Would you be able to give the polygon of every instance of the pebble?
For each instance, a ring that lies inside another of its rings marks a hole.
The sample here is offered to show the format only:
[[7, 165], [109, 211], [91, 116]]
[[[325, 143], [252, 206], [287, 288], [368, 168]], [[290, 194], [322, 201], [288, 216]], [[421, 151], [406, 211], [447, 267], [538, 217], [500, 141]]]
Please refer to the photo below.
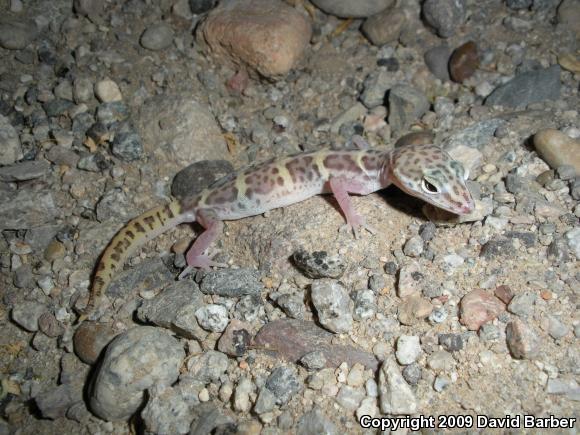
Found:
[[140, 414], [145, 429], [148, 433], [169, 434], [187, 434], [194, 416], [191, 407], [184, 399], [177, 388], [164, 386], [158, 387], [156, 386], [148, 390], [148, 397], [146, 405]]
[[92, 82], [89, 78], [85, 77], [79, 77], [74, 80], [73, 85], [73, 97], [74, 101], [78, 104], [83, 103], [88, 103], [92, 98], [94, 94], [94, 86]]
[[480, 256], [489, 260], [499, 256], [513, 256], [515, 253], [515, 249], [511, 240], [509, 239], [494, 239], [485, 243], [482, 247], [480, 252]]
[[539, 355], [540, 347], [540, 342], [539, 338], [533, 330], [529, 326], [519, 319], [515, 319], [507, 324], [506, 331], [506, 338], [508, 347], [513, 357], [519, 359], [532, 359]]
[[433, 309], [432, 304], [426, 299], [419, 295], [413, 294], [403, 300], [398, 309], [398, 318], [399, 322], [405, 325], [413, 325], [418, 323], [423, 319], [429, 316]]
[[514, 297], [514, 293], [512, 289], [508, 286], [506, 285], [501, 285], [496, 288], [494, 292], [495, 296], [501, 300], [504, 304], [509, 304], [513, 298]]
[[423, 239], [418, 235], [416, 235], [407, 240], [403, 248], [404, 254], [410, 257], [417, 258], [422, 254], [424, 250], [424, 246]]
[[559, 98], [561, 85], [560, 78], [560, 68], [557, 64], [548, 68], [525, 72], [519, 74], [508, 82], [496, 88], [485, 100], [485, 105], [492, 106], [501, 106], [513, 108], [518, 107], [524, 107], [534, 103], [538, 103], [548, 100], [555, 100]]
[[571, 53], [565, 53], [558, 56], [558, 62], [562, 68], [567, 70], [576, 74], [580, 73], [580, 57], [576, 56]]
[[374, 15], [390, 7], [394, 4], [394, 0], [361, 0], [354, 2], [346, 0], [313, 0], [314, 5], [321, 9], [325, 12], [329, 14], [344, 18], [362, 18]]
[[431, 48], [424, 53], [424, 60], [426, 65], [434, 76], [444, 82], [450, 80], [449, 67], [449, 61], [452, 51], [447, 45], [440, 45]]
[[547, 332], [553, 339], [557, 340], [565, 337], [570, 331], [568, 327], [558, 318], [556, 316], [548, 315], [547, 318]]
[[437, 392], [441, 392], [445, 389], [451, 384], [451, 380], [447, 377], [442, 375], [438, 375], [435, 379], [433, 387]]
[[76, 354], [81, 360], [87, 364], [94, 364], [103, 350], [109, 343], [119, 332], [110, 323], [101, 323], [85, 321], [76, 329], [73, 339], [74, 350]]
[[260, 389], [253, 411], [260, 415], [273, 411], [276, 405], [276, 396], [269, 389], [264, 387]]
[[50, 168], [50, 164], [43, 160], [36, 160], [32, 161], [24, 161], [8, 166], [0, 167], [0, 181], [8, 182], [25, 181], [43, 177], [47, 174]]
[[379, 401], [381, 411], [386, 414], [408, 415], [418, 412], [419, 406], [418, 400], [410, 387], [405, 381], [394, 359], [391, 357], [384, 361], [379, 372], [378, 386], [379, 388]]
[[506, 0], [506, 3], [507, 7], [513, 10], [517, 10], [528, 9], [530, 8], [532, 4], [532, 0]]
[[576, 37], [580, 36], [580, 13], [577, 0], [563, 0], [560, 4], [557, 9], [557, 18], [558, 22], [567, 26], [576, 33]]
[[232, 164], [225, 160], [201, 160], [193, 163], [181, 170], [174, 176], [171, 187], [171, 193], [178, 198], [194, 197], [205, 188], [214, 182], [227, 176], [233, 173], [234, 169]]
[[205, 385], [211, 382], [218, 382], [223, 374], [225, 373], [228, 367], [228, 358], [224, 353], [213, 350], [207, 350], [202, 354], [189, 359], [187, 363], [187, 369], [190, 376], [195, 380]]
[[246, 295], [255, 295], [261, 293], [263, 286], [260, 281], [260, 275], [258, 271], [251, 269], [242, 268], [240, 269], [225, 269], [203, 273], [201, 281], [200, 288], [202, 293], [210, 295], [217, 295], [227, 297], [238, 297]]
[[198, 309], [195, 313], [198, 322], [201, 327], [208, 331], [215, 332], [223, 332], [227, 326], [229, 321], [228, 311], [223, 305], [209, 304]]
[[363, 388], [357, 388], [347, 385], [342, 385], [336, 397], [336, 401], [340, 406], [349, 411], [355, 411], [359, 406], [361, 402], [365, 396], [365, 392]]
[[[495, 131], [506, 123], [505, 120], [498, 118], [491, 118], [470, 125], [470, 126], [453, 133], [449, 137], [443, 141], [442, 146], [443, 149], [451, 151], [458, 147], [467, 145], [471, 148], [480, 150], [489, 143], [489, 142], [494, 136]], [[476, 154], [469, 160], [476, 161], [480, 158], [478, 154]]]
[[571, 138], [565, 134], [557, 130], [551, 129], [545, 129], [537, 132], [534, 136], [533, 142], [538, 153], [552, 168], [556, 169], [564, 165], [569, 165], [575, 168], [576, 175], [580, 174], [580, 140]]
[[224, 353], [235, 357], [239, 357], [245, 354], [251, 341], [252, 337], [250, 333], [251, 328], [249, 324], [236, 319], [232, 319], [223, 333], [218, 342], [218, 350]]
[[458, 334], [449, 333], [447, 334], [439, 334], [438, 336], [439, 344], [443, 346], [447, 351], [452, 352], [458, 351], [463, 349], [463, 339], [462, 335]]
[[318, 350], [306, 353], [300, 360], [301, 364], [305, 367], [310, 370], [319, 370], [325, 367], [327, 362], [323, 351]]
[[68, 409], [77, 403], [82, 403], [83, 397], [83, 390], [81, 385], [70, 383], [59, 385], [38, 394], [34, 399], [35, 403], [44, 418], [55, 420], [65, 416]]
[[460, 306], [460, 322], [470, 330], [478, 330], [484, 324], [494, 319], [505, 310], [505, 305], [499, 299], [485, 291], [477, 289], [470, 292], [461, 299]]
[[461, 83], [473, 76], [479, 65], [479, 61], [478, 48], [475, 42], [471, 41], [468, 41], [454, 50], [449, 61], [449, 71], [451, 79], [456, 82]]
[[214, 8], [217, 3], [217, 0], [190, 0], [188, 1], [191, 13], [196, 14], [201, 14], [206, 12]]
[[575, 228], [568, 231], [564, 234], [564, 238], [571, 252], [575, 255], [578, 260], [580, 260], [580, 227]]
[[549, 394], [562, 395], [569, 400], [575, 401], [576, 402], [580, 401], [580, 387], [575, 379], [554, 378], [556, 379], [548, 379], [546, 386], [546, 392]]
[[291, 398], [300, 391], [303, 387], [302, 383], [295, 368], [286, 366], [284, 366], [275, 368], [265, 382], [265, 387], [271, 391], [276, 398], [276, 404], [283, 405], [290, 401]]
[[392, 74], [383, 68], [379, 68], [370, 72], [365, 79], [363, 85], [363, 91], [360, 97], [361, 102], [368, 108], [371, 109], [383, 105], [385, 101], [385, 97], [387, 90], [391, 88], [396, 82]]
[[[185, 357], [185, 353], [181, 344], [175, 339], [161, 329], [147, 326], [141, 326], [129, 330], [116, 337], [108, 346], [101, 364], [94, 375], [93, 384], [89, 399], [91, 410], [103, 420], [112, 420], [127, 419], [141, 406], [144, 398], [145, 391], [154, 385], [171, 385], [176, 381], [179, 375], [179, 370]], [[119, 371], [118, 367], [123, 367], [123, 371]]]
[[238, 411], [246, 413], [250, 410], [251, 406], [250, 395], [254, 389], [254, 385], [250, 379], [243, 377], [238, 383], [235, 390], [233, 404], [234, 409]]
[[305, 312], [305, 306], [303, 301], [303, 297], [298, 295], [284, 294], [277, 298], [276, 302], [278, 305], [284, 312], [287, 316], [296, 319], [303, 319]]
[[39, 319], [45, 312], [49, 311], [47, 307], [40, 303], [32, 301], [26, 301], [15, 305], [11, 312], [11, 317], [14, 322], [29, 332], [36, 332], [39, 328]]
[[39, 33], [38, 28], [34, 21], [26, 20], [19, 20], [15, 19], [9, 20], [5, 19], [0, 22], [0, 47], [11, 50], [21, 50], [27, 47], [32, 42], [33, 42]]
[[19, 136], [15, 128], [11, 124], [9, 118], [8, 118], [0, 114], [0, 165], [9, 165], [14, 163], [23, 157], [21, 145]]
[[536, 294], [532, 292], [525, 292], [514, 296], [508, 306], [508, 311], [522, 318], [526, 318], [532, 315], [534, 307], [535, 302], [537, 298]]
[[131, 127], [127, 127], [126, 131], [121, 131], [116, 133], [111, 148], [112, 154], [124, 161], [129, 162], [137, 160], [141, 158], [143, 154], [143, 146], [141, 136]]
[[168, 49], [172, 44], [174, 33], [170, 25], [163, 22], [159, 22], [151, 25], [145, 29], [140, 38], [140, 44], [145, 48], [154, 51], [158, 51]]
[[397, 340], [397, 349], [395, 355], [398, 362], [402, 365], [408, 365], [414, 363], [422, 353], [419, 337], [417, 336], [401, 335]]
[[412, 363], [403, 368], [402, 375], [404, 379], [405, 379], [407, 383], [413, 386], [418, 384], [422, 376], [422, 369], [420, 365], [416, 363]]
[[[210, 12], [197, 31], [198, 40], [206, 44], [216, 57], [228, 59], [234, 64], [244, 66], [264, 77], [273, 78], [285, 75], [290, 71], [302, 56], [309, 43], [312, 31], [310, 22], [296, 10], [281, 0], [235, 0], [225, 4], [221, 4]], [[252, 33], [247, 33], [247, 29], [252, 29]], [[237, 35], [247, 35], [243, 39]]]
[[388, 101], [389, 105], [389, 112], [388, 121], [394, 131], [400, 131], [404, 130], [414, 121], [418, 120], [422, 115], [426, 113], [429, 108], [429, 103], [425, 95], [421, 91], [407, 85], [398, 84], [394, 86], [390, 89]]
[[373, 45], [380, 46], [397, 40], [400, 34], [407, 22], [406, 15], [402, 9], [394, 8], [395, 9], [388, 8], [367, 18], [360, 29]]
[[350, 331], [353, 325], [352, 308], [352, 302], [345, 288], [338, 282], [328, 279], [322, 279], [313, 282], [311, 288], [311, 298], [321, 324], [330, 331], [337, 333], [341, 333]]
[[444, 350], [439, 350], [432, 353], [428, 358], [427, 364], [429, 368], [437, 372], [449, 372], [453, 371], [456, 365], [456, 361], [450, 353]]
[[94, 92], [99, 101], [103, 103], [108, 103], [122, 101], [123, 98], [120, 90], [117, 84], [112, 80], [107, 78], [98, 82], [94, 86]]
[[426, 0], [422, 6], [422, 11], [425, 21], [436, 30], [438, 35], [444, 38], [450, 37], [454, 35], [459, 27], [465, 22], [466, 16], [466, 6], [464, 0]]
[[337, 435], [341, 433], [333, 422], [319, 409], [315, 408], [300, 417], [296, 430], [296, 435], [310, 435], [314, 434]]

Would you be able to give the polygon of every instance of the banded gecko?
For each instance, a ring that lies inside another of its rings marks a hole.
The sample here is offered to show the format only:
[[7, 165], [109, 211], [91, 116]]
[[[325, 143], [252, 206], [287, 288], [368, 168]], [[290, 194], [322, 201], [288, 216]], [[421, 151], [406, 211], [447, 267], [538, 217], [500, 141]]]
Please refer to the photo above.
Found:
[[408, 146], [392, 150], [360, 149], [335, 151], [327, 150], [304, 153], [257, 165], [220, 179], [197, 195], [156, 207], [133, 219], [114, 237], [103, 253], [96, 269], [88, 303], [79, 320], [84, 320], [93, 310], [117, 271], [121, 269], [127, 257], [141, 245], [178, 224], [198, 222], [205, 230], [194, 242], [186, 255], [187, 268], [179, 275], [180, 280], [194, 268], [225, 267], [226, 265], [213, 261], [205, 251], [221, 233], [224, 220], [235, 220], [264, 213], [270, 210], [300, 202], [318, 194], [333, 193], [346, 220], [345, 226], [355, 232], [361, 228], [371, 229], [353, 207], [348, 194], [366, 195], [394, 184], [409, 194], [455, 214], [466, 214], [474, 210], [474, 202], [465, 183], [467, 176], [462, 165], [438, 147], [428, 144]]

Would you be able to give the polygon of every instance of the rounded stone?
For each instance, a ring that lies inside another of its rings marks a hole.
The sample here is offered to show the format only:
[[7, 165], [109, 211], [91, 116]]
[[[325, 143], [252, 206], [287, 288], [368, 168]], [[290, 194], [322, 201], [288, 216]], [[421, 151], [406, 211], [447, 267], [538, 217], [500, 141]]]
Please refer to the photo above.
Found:
[[344, 18], [364, 18], [376, 14], [385, 9], [393, 5], [394, 0], [359, 0], [355, 1], [347, 0], [313, 0], [312, 3], [325, 12], [329, 14]]
[[537, 132], [534, 136], [533, 142], [538, 153], [552, 168], [557, 168], [565, 164], [573, 166], [578, 176], [580, 173], [580, 140], [571, 138], [565, 134], [555, 129], [545, 129]]
[[422, 8], [425, 21], [434, 28], [441, 37], [446, 38], [453, 36], [456, 32], [458, 27], [462, 25], [466, 17], [465, 0], [426, 0], [423, 4]]
[[461, 83], [471, 77], [475, 72], [479, 64], [479, 59], [477, 46], [474, 41], [469, 41], [454, 50], [449, 62], [449, 72], [453, 81]]
[[0, 23], [0, 47], [11, 50], [20, 50], [25, 48], [36, 38], [38, 31], [36, 24], [32, 21], [8, 20], [2, 20]]
[[96, 362], [101, 352], [105, 347], [118, 333], [114, 329], [111, 324], [92, 322], [87, 322], [82, 323], [76, 330], [73, 338], [74, 350], [77, 356], [84, 362], [88, 364], [92, 364]]
[[122, 101], [122, 95], [120, 90], [117, 84], [113, 80], [109, 79], [105, 79], [100, 81], [95, 84], [94, 91], [96, 96], [101, 102], [106, 103], [118, 101]]
[[144, 48], [154, 51], [162, 50], [168, 48], [172, 44], [174, 33], [171, 27], [167, 24], [163, 22], [156, 23], [148, 27], [141, 36], [140, 43]]

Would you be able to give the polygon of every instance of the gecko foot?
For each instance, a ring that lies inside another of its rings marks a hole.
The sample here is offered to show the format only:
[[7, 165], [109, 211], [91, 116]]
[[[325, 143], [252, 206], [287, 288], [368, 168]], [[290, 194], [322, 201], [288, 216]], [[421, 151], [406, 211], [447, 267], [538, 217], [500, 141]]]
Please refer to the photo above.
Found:
[[366, 224], [363, 219], [361, 222], [354, 223], [346, 223], [340, 227], [339, 232], [348, 232], [352, 231], [354, 238], [357, 239], [361, 238], [361, 228], [367, 231], [373, 235], [377, 233], [376, 229], [370, 225]]
[[224, 263], [215, 262], [207, 255], [200, 255], [193, 258], [191, 262], [178, 276], [178, 280], [182, 280], [187, 276], [195, 269], [199, 269], [208, 270], [212, 267], [217, 267], [224, 268], [229, 266]]

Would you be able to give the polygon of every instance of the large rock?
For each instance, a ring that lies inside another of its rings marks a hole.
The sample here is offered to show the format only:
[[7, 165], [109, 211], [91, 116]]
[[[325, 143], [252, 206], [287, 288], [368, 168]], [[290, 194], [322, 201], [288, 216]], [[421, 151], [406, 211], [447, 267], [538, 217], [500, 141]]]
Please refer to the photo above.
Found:
[[393, 5], [395, 0], [359, 0], [355, 1], [349, 0], [314, 0], [311, 2], [327, 13], [335, 16], [347, 18], [361, 18], [373, 15]]
[[199, 28], [197, 35], [201, 43], [205, 43], [209, 49], [216, 57], [227, 60], [235, 65], [269, 78], [273, 78], [284, 75], [289, 72], [302, 55], [309, 42], [311, 35], [311, 24], [306, 18], [284, 2], [277, 0], [233, 0], [222, 4], [211, 12]]
[[[142, 136], [144, 147], [147, 153], [166, 160], [170, 159], [181, 165], [185, 165], [198, 160], [223, 158], [228, 153], [225, 141], [218, 126], [208, 108], [191, 98], [185, 97], [163, 95], [149, 99], [141, 109], [137, 121], [137, 127]], [[169, 145], [172, 149], [167, 149]]]
[[7, 117], [0, 115], [0, 165], [8, 165], [14, 163], [23, 157], [20, 140], [17, 132], [11, 124]]
[[185, 357], [185, 353], [181, 344], [174, 338], [159, 328], [149, 327], [138, 327], [129, 330], [114, 339], [108, 347], [93, 383], [90, 394], [90, 407], [100, 417], [108, 421], [126, 419], [132, 416], [141, 406], [145, 398], [145, 391], [155, 385], [171, 385], [176, 381], [179, 375], [179, 369]]
[[48, 223], [52, 223], [58, 215], [58, 210], [52, 192], [44, 190], [21, 189], [14, 193], [0, 195], [0, 230], [9, 229], [27, 229], [40, 226]]
[[545, 129], [537, 132], [534, 136], [533, 142], [539, 155], [553, 168], [556, 169], [563, 165], [570, 165], [574, 167], [577, 176], [580, 175], [580, 139], [574, 139], [559, 131], [554, 129]]
[[22, 20], [2, 20], [0, 23], [0, 46], [6, 49], [15, 50], [25, 49], [36, 37], [38, 33], [37, 27], [34, 21]]

